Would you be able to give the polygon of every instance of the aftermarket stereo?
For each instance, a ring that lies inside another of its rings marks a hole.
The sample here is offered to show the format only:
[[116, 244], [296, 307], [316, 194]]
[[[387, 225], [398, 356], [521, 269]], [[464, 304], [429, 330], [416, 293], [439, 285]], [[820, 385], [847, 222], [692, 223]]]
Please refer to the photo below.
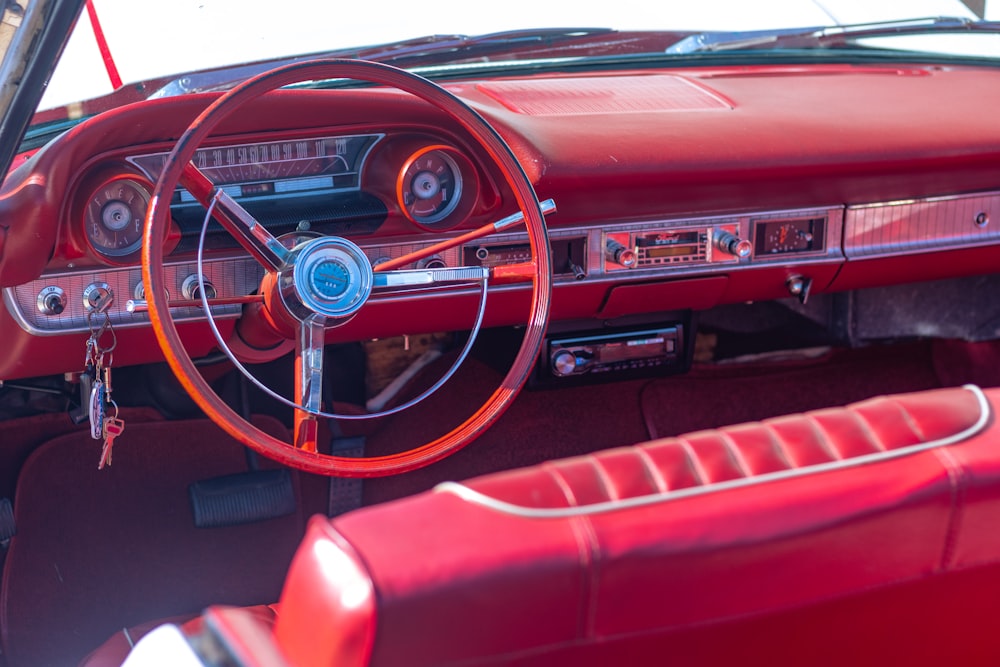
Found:
[[670, 370], [682, 370], [685, 364], [684, 343], [684, 327], [681, 323], [653, 328], [602, 334], [551, 338], [547, 344], [545, 373], [551, 378], [576, 378], [623, 374], [630, 375], [660, 374]]

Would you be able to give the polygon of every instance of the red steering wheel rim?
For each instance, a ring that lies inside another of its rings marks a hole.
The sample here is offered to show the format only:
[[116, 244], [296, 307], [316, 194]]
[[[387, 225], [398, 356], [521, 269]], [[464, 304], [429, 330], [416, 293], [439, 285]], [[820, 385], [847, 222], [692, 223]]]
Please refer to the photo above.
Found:
[[[533, 187], [510, 148], [485, 119], [456, 97], [427, 79], [390, 66], [366, 61], [331, 59], [297, 63], [272, 70], [240, 84], [216, 100], [194, 120], [173, 148], [156, 183], [145, 222], [142, 252], [142, 272], [153, 330], [166, 360], [189, 395], [216, 424], [242, 444], [283, 464], [317, 474], [356, 477], [376, 477], [401, 473], [428, 465], [466, 446], [494, 423], [509, 406], [527, 380], [542, 346], [549, 315], [552, 277], [547, 230]], [[500, 170], [523, 214], [535, 265], [530, 313], [520, 349], [504, 379], [485, 403], [460, 425], [435, 440], [406, 451], [378, 457], [351, 458], [328, 455], [297, 448], [254, 427], [217, 396], [187, 353], [168, 309], [163, 268], [163, 231], [169, 223], [171, 198], [180, 180], [181, 172], [211, 131], [238, 107], [274, 89], [297, 82], [343, 78], [394, 87], [418, 97], [450, 115], [470, 134]]]

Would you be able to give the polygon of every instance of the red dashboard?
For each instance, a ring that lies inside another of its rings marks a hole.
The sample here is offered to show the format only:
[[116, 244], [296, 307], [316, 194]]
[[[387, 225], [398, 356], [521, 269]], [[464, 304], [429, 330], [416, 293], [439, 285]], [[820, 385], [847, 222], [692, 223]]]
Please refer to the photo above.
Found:
[[[634, 316], [749, 301], [991, 272], [1000, 256], [1000, 127], [988, 111], [1000, 103], [1000, 71], [973, 67], [815, 65], [617, 72], [466, 81], [445, 86], [484, 116], [512, 148], [541, 199], [554, 199], [559, 210], [548, 217], [555, 277], [552, 321], [613, 323]], [[512, 214], [516, 205], [496, 170], [460, 126], [436, 108], [401, 91], [364, 89], [279, 90], [249, 104], [223, 123], [195, 160], [276, 235], [310, 233], [342, 235], [358, 244], [375, 264]], [[97, 289], [114, 293], [109, 316], [117, 331], [116, 365], [161, 360], [142, 303], [138, 232], [159, 159], [215, 94], [148, 100], [87, 119], [23, 161], [6, 179], [0, 197], [0, 338], [10, 351], [0, 362], [0, 380], [80, 370], [89, 296]], [[449, 289], [417, 298], [387, 295], [372, 300], [357, 318], [330, 333], [330, 341], [469, 328], [475, 317], [477, 290]], [[175, 193], [165, 272], [177, 295], [192, 298], [196, 246], [204, 211], [193, 211], [185, 191]], [[218, 297], [239, 297], [256, 290], [262, 270], [209, 224], [204, 273]], [[527, 235], [515, 230], [458, 246], [424, 261], [449, 266], [493, 266], [523, 261]], [[524, 322], [530, 289], [506, 285], [489, 290], [486, 326]], [[175, 310], [192, 356], [206, 355], [216, 346], [198, 306]], [[240, 314], [240, 305], [220, 305], [215, 313], [225, 334]]]

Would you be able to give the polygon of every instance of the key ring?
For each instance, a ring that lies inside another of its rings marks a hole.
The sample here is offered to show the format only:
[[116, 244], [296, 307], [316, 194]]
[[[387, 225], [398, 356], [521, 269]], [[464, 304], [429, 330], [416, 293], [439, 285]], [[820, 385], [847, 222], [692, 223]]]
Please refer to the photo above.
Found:
[[[92, 342], [97, 354], [102, 356], [110, 353], [117, 347], [117, 337], [112, 325], [110, 317], [107, 311], [100, 311], [104, 318], [100, 326], [96, 327], [93, 321], [94, 310], [87, 311], [87, 322], [91, 335], [88, 345], [88, 351]], [[111, 342], [109, 346], [102, 346], [100, 342], [105, 333], [109, 333], [111, 337]]]

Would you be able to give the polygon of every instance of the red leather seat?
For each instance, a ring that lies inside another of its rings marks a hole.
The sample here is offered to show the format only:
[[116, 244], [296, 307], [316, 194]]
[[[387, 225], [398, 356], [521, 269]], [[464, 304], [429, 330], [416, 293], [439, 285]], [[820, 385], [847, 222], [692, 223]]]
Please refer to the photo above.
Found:
[[[1000, 390], [961, 388], [874, 399], [855, 405], [688, 435], [480, 478], [330, 520], [314, 518], [288, 575], [271, 641], [292, 665], [432, 665], [776, 664], [996, 664], [1000, 657], [1000, 638], [993, 627], [1000, 612], [1000, 435], [990, 406], [1000, 400]], [[222, 617], [213, 626], [231, 644], [247, 644], [247, 629]]]

